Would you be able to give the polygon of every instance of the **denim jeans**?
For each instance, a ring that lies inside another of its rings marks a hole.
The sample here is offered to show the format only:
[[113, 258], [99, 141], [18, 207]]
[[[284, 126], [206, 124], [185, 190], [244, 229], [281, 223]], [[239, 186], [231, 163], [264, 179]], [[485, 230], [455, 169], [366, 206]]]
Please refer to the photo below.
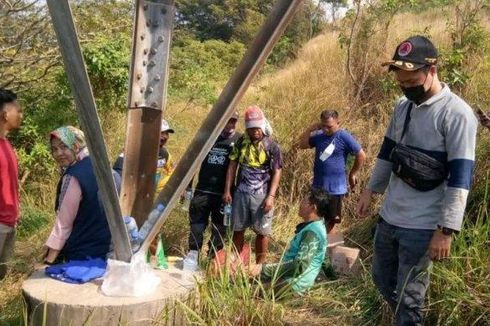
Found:
[[423, 311], [425, 296], [429, 284], [431, 261], [428, 255], [428, 249], [434, 230], [407, 229], [392, 225], [380, 218], [376, 228], [374, 243], [374, 253], [372, 271], [374, 283], [395, 314], [396, 325], [423, 325]]

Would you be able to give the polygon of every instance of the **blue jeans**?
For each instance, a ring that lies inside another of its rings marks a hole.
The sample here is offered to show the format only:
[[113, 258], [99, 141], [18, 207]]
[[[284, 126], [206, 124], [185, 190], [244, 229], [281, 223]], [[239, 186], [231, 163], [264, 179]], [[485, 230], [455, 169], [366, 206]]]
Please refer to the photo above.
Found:
[[428, 249], [434, 230], [407, 229], [392, 225], [380, 218], [376, 228], [374, 243], [374, 253], [372, 271], [374, 283], [395, 314], [396, 325], [423, 325], [423, 311], [425, 296], [429, 284], [431, 261], [428, 255]]

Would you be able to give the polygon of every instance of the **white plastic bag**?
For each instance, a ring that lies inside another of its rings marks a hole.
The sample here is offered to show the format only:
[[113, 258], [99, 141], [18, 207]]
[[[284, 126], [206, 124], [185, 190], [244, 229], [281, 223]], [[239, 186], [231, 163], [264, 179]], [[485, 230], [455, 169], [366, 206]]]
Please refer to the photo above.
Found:
[[119, 297], [138, 297], [152, 294], [157, 288], [160, 282], [160, 278], [153, 272], [149, 264], [146, 262], [143, 254], [135, 254], [130, 263], [109, 259], [107, 263], [107, 268], [101, 288], [103, 295]]

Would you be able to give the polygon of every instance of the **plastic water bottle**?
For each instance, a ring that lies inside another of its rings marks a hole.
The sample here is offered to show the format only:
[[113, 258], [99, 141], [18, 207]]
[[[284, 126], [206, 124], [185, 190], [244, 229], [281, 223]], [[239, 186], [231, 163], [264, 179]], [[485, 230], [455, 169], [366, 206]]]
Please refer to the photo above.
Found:
[[148, 217], [148, 218], [142, 226], [139, 232], [139, 235], [140, 239], [144, 240], [147, 236], [156, 221], [164, 210], [166, 206], [162, 204], [158, 204], [156, 208], [151, 211]]
[[232, 205], [229, 203], [225, 205], [223, 209], [223, 225], [229, 227], [227, 226], [231, 226], [232, 212]]
[[140, 245], [141, 239], [139, 235], [137, 224], [134, 218], [130, 216], [125, 216], [124, 219], [125, 224], [126, 228], [130, 241], [130, 242], [133, 252], [137, 251]]
[[124, 220], [129, 237], [131, 241], [137, 241], [139, 238], [138, 228], [136, 222], [134, 218], [130, 216], [126, 216], [125, 215]]
[[187, 211], [189, 211], [191, 201], [193, 197], [193, 193], [191, 189], [187, 190], [186, 189], [184, 201], [182, 206], [182, 210]]
[[194, 272], [198, 270], [199, 269], [198, 264], [198, 251], [194, 250], [190, 250], [186, 256], [183, 262], [183, 269], [187, 271], [191, 271]]

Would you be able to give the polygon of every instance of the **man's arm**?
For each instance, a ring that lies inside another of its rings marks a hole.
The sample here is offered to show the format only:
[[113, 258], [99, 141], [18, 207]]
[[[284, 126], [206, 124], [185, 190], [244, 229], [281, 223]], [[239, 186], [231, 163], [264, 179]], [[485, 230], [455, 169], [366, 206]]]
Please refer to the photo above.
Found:
[[448, 228], [456, 231], [460, 231], [466, 206], [467, 198], [471, 184], [473, 172], [476, 143], [476, 137], [478, 122], [472, 111], [469, 107], [458, 108], [448, 118], [445, 124], [446, 138], [445, 140], [448, 157], [449, 178], [442, 205], [443, 211], [440, 219], [438, 223], [438, 228], [434, 233], [429, 246], [429, 255], [431, 259], [438, 260], [449, 257], [452, 239], [452, 234], [447, 235], [442, 232], [441, 228]]
[[274, 205], [274, 201], [277, 191], [282, 173], [283, 162], [281, 150], [277, 144], [273, 145], [271, 152], [273, 162], [272, 171], [272, 178], [268, 192], [268, 195], [264, 202], [263, 208], [265, 213], [268, 213], [272, 209]]
[[297, 142], [294, 146], [295, 148], [304, 149], [308, 149], [313, 147], [310, 144], [310, 139], [311, 133], [317, 130], [321, 129], [321, 125], [319, 123], [315, 123], [307, 128], [300, 136]]
[[459, 231], [461, 228], [468, 193], [471, 185], [473, 174], [476, 144], [476, 137], [478, 121], [469, 108], [468, 110], [452, 116], [448, 118], [446, 129], [446, 138], [445, 140], [448, 157], [449, 178], [442, 205], [443, 209], [443, 213], [439, 223], [440, 226]]
[[226, 203], [231, 203], [232, 199], [231, 190], [233, 183], [234, 185], [237, 170], [238, 166], [238, 161], [234, 160], [230, 160], [227, 170], [226, 176], [225, 187], [223, 197], [223, 202]]
[[358, 180], [357, 176], [366, 159], [366, 155], [362, 148], [361, 148], [357, 154], [355, 156], [355, 160], [352, 168], [349, 174], [349, 184], [352, 192], [354, 190], [358, 182]]
[[282, 173], [282, 168], [278, 168], [280, 169], [274, 169], [273, 171], [273, 175], [267, 198], [266, 199], [264, 203], [264, 213], [268, 213], [273, 207], [274, 205], [274, 201], [277, 191]]
[[361, 168], [364, 164], [366, 159], [366, 155], [363, 149], [361, 149], [355, 156], [355, 160], [352, 168], [350, 172], [352, 175], [352, 173], [357, 174], [360, 170]]

